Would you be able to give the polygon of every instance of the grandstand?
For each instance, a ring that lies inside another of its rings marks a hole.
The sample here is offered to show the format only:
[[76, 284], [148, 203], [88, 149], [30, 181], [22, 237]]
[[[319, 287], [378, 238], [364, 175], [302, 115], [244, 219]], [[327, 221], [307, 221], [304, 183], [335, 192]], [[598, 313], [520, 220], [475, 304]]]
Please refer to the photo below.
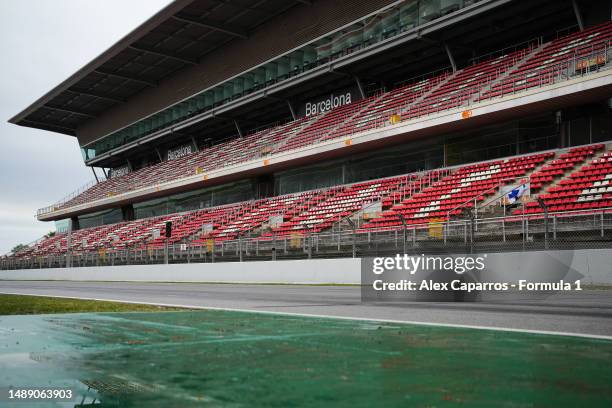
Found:
[[[14, 268], [171, 262], [202, 262], [309, 257], [356, 256], [405, 250], [550, 248], [610, 246], [612, 234], [612, 27], [610, 3], [604, 0], [591, 1], [512, 0], [294, 1], [264, 0], [249, 8], [234, 0], [218, 4], [204, 0], [177, 0], [15, 117], [10, 122], [76, 137], [96, 180], [37, 213], [38, 219], [69, 226], [53, 236], [43, 238], [1, 259], [0, 268]], [[519, 200], [508, 202], [508, 193], [520, 186], [529, 186]]]

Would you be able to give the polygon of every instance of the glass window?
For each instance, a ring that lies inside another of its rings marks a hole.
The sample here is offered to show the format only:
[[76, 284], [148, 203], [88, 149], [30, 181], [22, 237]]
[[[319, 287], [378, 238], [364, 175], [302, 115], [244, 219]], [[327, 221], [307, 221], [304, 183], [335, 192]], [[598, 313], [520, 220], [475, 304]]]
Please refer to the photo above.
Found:
[[278, 68], [277, 72], [279, 80], [280, 79], [285, 79], [287, 78], [290, 71], [290, 61], [289, 57], [280, 57], [278, 61]]
[[59, 220], [55, 221], [55, 228], [57, 233], [65, 233], [68, 231], [70, 219], [62, 219], [64, 220]]
[[571, 146], [581, 145], [590, 143], [590, 125], [588, 117], [583, 117], [579, 118], [573, 119], [570, 122], [570, 133], [569, 137]]
[[326, 37], [314, 41], [290, 53], [242, 75], [219, 85], [212, 89], [194, 96], [189, 100], [168, 108], [149, 119], [144, 119], [138, 124], [132, 125], [124, 131], [116, 132], [122, 136], [98, 149], [98, 153], [113, 149], [127, 142], [135, 140], [143, 136], [187, 117], [206, 110], [262, 87], [290, 77], [301, 71], [314, 68], [319, 64], [327, 62], [331, 58], [337, 58], [360, 47], [367, 46], [429, 21], [433, 20], [467, 5], [474, 4], [474, 0], [467, 2], [460, 0], [407, 0], [374, 16], [366, 17], [353, 25]]
[[243, 91], [245, 92], [249, 92], [254, 86], [254, 76], [252, 73], [248, 73], [243, 75]]
[[420, 0], [420, 16], [421, 24], [434, 20], [440, 17], [440, 0]]
[[266, 80], [266, 71], [264, 67], [261, 67], [254, 70], [254, 83], [256, 87], [265, 84]]
[[224, 97], [224, 91], [222, 86], [217, 86], [219, 87], [214, 88], [214, 103], [217, 104], [223, 101]]
[[364, 27], [363, 34], [363, 40], [369, 44], [377, 42], [381, 39], [382, 29], [382, 20], [380, 15], [377, 15], [370, 18], [366, 23]]
[[164, 215], [168, 214], [168, 210], [167, 206], [168, 202], [168, 198], [162, 198], [139, 203], [133, 204], [134, 210], [134, 214], [136, 219], [147, 218], [151, 217]]
[[293, 71], [300, 71], [302, 68], [304, 64], [304, 51], [302, 50], [297, 50], [292, 53], [289, 58], [290, 60], [289, 65], [290, 63], [290, 70]]
[[343, 174], [342, 165], [337, 162], [333, 163], [313, 166], [305, 168], [291, 170], [275, 175], [275, 190], [278, 195], [288, 194], [301, 191], [305, 191], [338, 185], [343, 183]]
[[146, 218], [180, 212], [189, 211], [232, 203], [247, 201], [254, 198], [252, 182], [248, 180], [241, 182], [172, 195], [164, 198], [156, 199], [134, 204], [134, 213], [136, 219]]
[[320, 40], [316, 46], [315, 45], [316, 53], [316, 60], [319, 61], [325, 61], [331, 54], [332, 44], [332, 40], [329, 38], [325, 38], [327, 39]]
[[278, 73], [278, 64], [275, 62], [271, 62], [265, 65], [265, 76], [266, 82], [273, 82], [277, 79]]
[[317, 52], [315, 47], [313, 46], [305, 46], [303, 49], [304, 53], [303, 60], [303, 66], [306, 68], [310, 68], [316, 63], [317, 59]]
[[418, 1], [413, 1], [411, 2], [405, 3], [400, 6], [399, 15], [399, 24], [401, 30], [408, 30], [414, 27], [418, 24]]
[[612, 140], [612, 112], [608, 112], [600, 115], [594, 115], [592, 119], [592, 142], [595, 143], [604, 142]]
[[385, 13], [381, 16], [382, 34], [385, 38], [389, 37], [396, 34], [398, 30], [399, 26], [399, 11], [397, 8], [393, 8]]
[[205, 104], [207, 107], [211, 107], [215, 102], [215, 95], [214, 91], [209, 91], [205, 93]]
[[463, 0], [441, 0], [440, 3], [440, 13], [441, 15], [445, 15], [458, 10], [463, 7]]
[[121, 209], [111, 209], [86, 215], [78, 216], [79, 229], [95, 227], [103, 225], [112, 224], [120, 222], [123, 220], [122, 213]]
[[233, 80], [233, 88], [234, 86], [233, 93], [235, 95], [242, 95], [244, 90], [244, 78], [242, 77], [238, 77]]

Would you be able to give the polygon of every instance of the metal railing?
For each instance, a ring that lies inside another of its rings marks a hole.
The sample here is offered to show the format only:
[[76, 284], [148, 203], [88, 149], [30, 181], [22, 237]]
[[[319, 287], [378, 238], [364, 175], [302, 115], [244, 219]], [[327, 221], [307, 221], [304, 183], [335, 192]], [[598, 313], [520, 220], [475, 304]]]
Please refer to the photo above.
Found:
[[[500, 200], [507, 195], [507, 192], [495, 196], [490, 198], [486, 198], [491, 192], [500, 190], [503, 187], [507, 186], [513, 189], [523, 184], [530, 184], [530, 176], [526, 175], [521, 177], [511, 178], [505, 178], [500, 180], [493, 186], [483, 191], [478, 193], [451, 209], [447, 211], [446, 218], [451, 220], [453, 213], [460, 209], [467, 208], [474, 211], [474, 216], [478, 219], [478, 212], [479, 208], [485, 207], [498, 200]], [[478, 202], [482, 198], [484, 201], [479, 207]], [[468, 205], [473, 204], [471, 208]], [[519, 181], [518, 184], [515, 182]]]
[[203, 243], [185, 242], [162, 246], [141, 245], [137, 247], [120, 249], [101, 248], [95, 251], [75, 251], [58, 254], [36, 255], [0, 258], [0, 270], [19, 269], [144, 264], [247, 261], [293, 259], [376, 256], [401, 252], [412, 253], [426, 253], [518, 251], [552, 249], [597, 248], [612, 248], [612, 208], [600, 209], [490, 218], [454, 220], [375, 229], [346, 228], [341, 230], [266, 237], [243, 237], [233, 240], [220, 241], [211, 239]]
[[392, 198], [393, 206], [420, 192], [434, 183], [440, 181], [451, 174], [451, 169], [447, 167], [432, 170], [413, 173], [401, 177], [400, 185], [395, 191], [391, 191], [386, 194], [380, 195], [374, 198], [374, 200], [367, 203], [358, 211], [353, 214], [341, 218], [332, 225], [332, 231], [338, 231], [361, 227], [371, 220], [372, 216], [366, 217], [365, 215], [369, 213], [369, 209], [378, 205], [382, 207], [382, 202], [388, 198]]
[[49, 206], [41, 208], [37, 210], [37, 216], [44, 215], [55, 211], [62, 208], [64, 205], [98, 183], [98, 180], [93, 179], [88, 182], [67, 195], [60, 200], [53, 204]]

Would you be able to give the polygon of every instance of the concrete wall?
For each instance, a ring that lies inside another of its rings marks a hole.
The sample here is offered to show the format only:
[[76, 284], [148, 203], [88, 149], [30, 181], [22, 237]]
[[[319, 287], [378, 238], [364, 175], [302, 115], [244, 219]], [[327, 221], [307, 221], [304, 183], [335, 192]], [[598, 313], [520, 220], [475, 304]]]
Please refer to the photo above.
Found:
[[[0, 280], [69, 280], [92, 281], [224, 282], [263, 283], [298, 283], [317, 284], [326, 283], [357, 284], [361, 283], [361, 259], [343, 258], [345, 259], [325, 259], [231, 263], [159, 265], [140, 265], [101, 267], [40, 269], [5, 271], [0, 271]], [[580, 279], [585, 284], [612, 285], [612, 249], [596, 249], [592, 250], [512, 252], [488, 254], [486, 281], [510, 281], [524, 278], [533, 280], [539, 277], [544, 281], [552, 276], [573, 280]]]
[[343, 258], [345, 259], [325, 259], [251, 262], [235, 262], [208, 264], [143, 265], [96, 267], [36, 269], [8, 271], [0, 271], [0, 279], [7, 280], [69, 280], [92, 281], [119, 281], [198, 282], [293, 283], [307, 283], [311, 284], [324, 283], [359, 283], [361, 259]]

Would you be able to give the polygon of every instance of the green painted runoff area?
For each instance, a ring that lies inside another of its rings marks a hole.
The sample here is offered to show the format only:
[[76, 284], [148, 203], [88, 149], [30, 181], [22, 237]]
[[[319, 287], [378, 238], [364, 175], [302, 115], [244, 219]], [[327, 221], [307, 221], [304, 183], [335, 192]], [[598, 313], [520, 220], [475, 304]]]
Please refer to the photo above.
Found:
[[574, 337], [495, 331], [223, 311], [184, 311], [6, 316], [0, 316], [0, 388], [12, 387], [43, 388], [70, 388], [77, 396], [71, 402], [11, 403], [3, 394], [0, 405], [20, 407], [60, 406], [135, 407], [254, 407], [337, 406], [341, 407], [404, 406], [443, 407], [447, 406], [518, 407], [549, 406], [560, 407], [593, 406], [612, 407], [612, 341]]

